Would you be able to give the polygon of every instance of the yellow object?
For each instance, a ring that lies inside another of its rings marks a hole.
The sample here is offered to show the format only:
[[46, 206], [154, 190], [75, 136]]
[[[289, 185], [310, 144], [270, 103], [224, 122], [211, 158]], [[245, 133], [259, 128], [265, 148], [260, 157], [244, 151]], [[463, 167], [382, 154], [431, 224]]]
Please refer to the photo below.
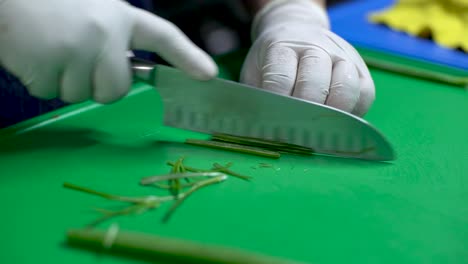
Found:
[[454, 49], [459, 48], [468, 53], [468, 0], [399, 0], [395, 5], [385, 10], [373, 13], [368, 17], [372, 22], [377, 23], [385, 24], [397, 31], [402, 31], [415, 36], [422, 37], [428, 37], [430, 34], [435, 42], [445, 47]]

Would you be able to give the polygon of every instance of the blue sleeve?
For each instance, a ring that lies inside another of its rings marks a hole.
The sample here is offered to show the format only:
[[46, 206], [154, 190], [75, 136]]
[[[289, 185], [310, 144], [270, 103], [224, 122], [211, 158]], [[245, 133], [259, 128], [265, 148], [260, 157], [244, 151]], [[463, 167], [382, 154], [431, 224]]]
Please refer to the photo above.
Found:
[[57, 99], [45, 100], [38, 99], [29, 95], [28, 92], [18, 79], [4, 69], [0, 67], [0, 128], [9, 126], [19, 122], [61, 107], [66, 104]]

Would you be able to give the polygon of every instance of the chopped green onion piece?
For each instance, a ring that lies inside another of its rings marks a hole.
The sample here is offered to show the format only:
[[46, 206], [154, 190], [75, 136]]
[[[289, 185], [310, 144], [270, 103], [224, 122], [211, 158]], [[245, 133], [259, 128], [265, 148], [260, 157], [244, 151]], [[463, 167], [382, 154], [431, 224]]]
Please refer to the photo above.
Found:
[[263, 148], [271, 150], [290, 153], [310, 155], [314, 152], [313, 149], [293, 144], [286, 143], [278, 141], [268, 140], [248, 137], [236, 136], [224, 134], [216, 133], [212, 135], [211, 140], [216, 141], [230, 143], [238, 144], [248, 146]]
[[[246, 180], [250, 180], [252, 178], [249, 176], [245, 176], [235, 172], [229, 169], [228, 168], [232, 166], [232, 163], [229, 163], [224, 166], [217, 164], [219, 163], [214, 163], [216, 164], [213, 164], [213, 168], [210, 170], [204, 170], [198, 169], [191, 167], [185, 166], [185, 167], [187, 171], [198, 172], [220, 172], [236, 177]], [[172, 166], [174, 166], [174, 163], [170, 162], [167, 162], [167, 165]]]
[[223, 142], [191, 139], [187, 139], [184, 143], [194, 145], [224, 150], [237, 152], [254, 155], [276, 159], [280, 157], [280, 153], [274, 151], [266, 150], [254, 147], [247, 146], [236, 144]]
[[170, 196], [156, 197], [158, 196], [135, 197], [131, 197], [119, 196], [105, 193], [97, 191], [87, 188], [68, 183], [64, 183], [63, 186], [66, 188], [90, 194], [98, 196], [110, 200], [130, 203], [132, 204], [120, 210], [116, 210], [116, 211], [100, 209], [98, 210], [103, 216], [92, 222], [88, 226], [92, 227], [102, 222], [114, 217], [124, 215], [134, 214], [139, 213], [153, 209], [158, 207], [163, 202], [174, 200], [174, 197]]
[[[102, 192], [97, 191], [84, 187], [78, 186], [70, 183], [64, 182], [63, 187], [74, 190], [86, 193], [104, 198], [110, 200], [133, 203], [140, 203], [148, 199], [148, 197], [132, 197], [121, 196], [109, 194]], [[153, 196], [148, 196], [150, 197], [154, 197], [152, 198], [157, 199], [160, 197]]]
[[215, 170], [232, 176], [245, 180], [249, 181], [252, 178], [249, 176], [245, 176], [237, 173], [229, 169], [230, 165], [230, 164], [225, 165], [227, 166], [223, 166], [217, 163], [214, 163], [213, 166], [213, 170]]
[[[197, 169], [192, 167], [186, 166], [184, 166], [185, 170], [191, 172], [213, 172], [209, 170], [207, 170]], [[175, 163], [171, 162], [167, 162], [166, 164], [171, 167], [175, 166]]]
[[220, 175], [222, 176], [219, 176], [209, 179], [201, 181], [196, 182], [188, 191], [180, 195], [173, 205], [172, 205], [163, 218], [163, 222], [167, 222], [175, 211], [185, 199], [199, 189], [209, 185], [221, 182], [227, 179], [227, 175], [223, 174]]
[[[153, 186], [161, 189], [165, 189], [169, 190], [171, 187], [170, 185], [158, 183], [157, 182], [152, 184], [149, 186]], [[181, 188], [185, 188], [193, 186], [196, 183], [194, 182], [190, 182], [186, 183], [182, 183], [181, 185]], [[187, 179], [189, 178], [185, 178], [183, 179]]]
[[97, 211], [104, 215], [103, 216], [95, 220], [89, 224], [88, 223], [88, 227], [93, 227], [103, 222], [115, 217], [120, 216], [135, 214], [139, 214], [155, 208], [159, 207], [160, 203], [156, 201], [150, 204], [137, 204], [131, 205], [120, 210], [113, 211], [109, 210], [105, 210], [101, 209]]
[[[181, 184], [180, 183], [179, 178], [172, 178], [170, 179], [169, 180], [170, 189], [171, 194], [177, 197], [181, 188]], [[180, 157], [176, 162], [174, 167], [172, 169], [171, 173], [180, 173], [185, 170], [183, 167], [183, 163], [184, 157]]]
[[219, 172], [215, 171], [210, 171], [212, 172], [205, 172], [183, 173], [178, 173], [162, 175], [153, 176], [145, 177], [140, 180], [140, 184], [143, 185], [149, 185], [158, 182], [168, 180], [180, 179], [184, 178], [203, 177], [215, 177], [222, 176], [223, 174]]

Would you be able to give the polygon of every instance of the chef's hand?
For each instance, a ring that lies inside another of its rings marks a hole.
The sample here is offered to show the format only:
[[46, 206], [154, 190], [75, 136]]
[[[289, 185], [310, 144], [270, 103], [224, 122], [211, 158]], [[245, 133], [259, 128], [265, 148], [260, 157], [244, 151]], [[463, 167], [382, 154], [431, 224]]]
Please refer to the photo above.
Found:
[[110, 103], [126, 95], [131, 84], [131, 73], [126, 54], [128, 49], [136, 49], [156, 52], [162, 57], [194, 78], [202, 80], [214, 77], [217, 73], [217, 66], [209, 56], [191, 42], [176, 26], [161, 18], [131, 6], [120, 0], [44, 0], [40, 1], [20, 0], [0, 0], [0, 65], [16, 75], [27, 88], [31, 95], [46, 99], [58, 96], [64, 101], [73, 103], [89, 99], [102, 103]]
[[292, 96], [338, 108], [362, 117], [368, 110], [375, 98], [374, 84], [369, 72], [363, 60], [353, 47], [343, 39], [331, 32], [327, 15], [323, 7], [311, 0], [272, 0], [256, 14], [252, 27], [252, 35], [254, 43], [249, 52], [243, 66], [241, 74], [241, 82], [266, 89], [280, 94]]

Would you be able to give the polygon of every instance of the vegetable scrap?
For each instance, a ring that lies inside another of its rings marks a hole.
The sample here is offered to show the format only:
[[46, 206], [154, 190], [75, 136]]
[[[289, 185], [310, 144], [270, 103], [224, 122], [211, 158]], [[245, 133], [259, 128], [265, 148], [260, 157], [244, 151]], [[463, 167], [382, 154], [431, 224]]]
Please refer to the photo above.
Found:
[[[132, 197], [116, 195], [103, 192], [65, 182], [62, 187], [96, 196], [109, 200], [127, 203], [128, 205], [122, 209], [118, 210], [109, 210], [100, 208], [94, 209], [102, 215], [87, 226], [93, 227], [105, 221], [118, 216], [140, 214], [158, 208], [164, 203], [174, 202], [163, 217], [162, 222], [167, 223], [171, 217], [179, 206], [191, 195], [202, 188], [225, 181], [230, 176], [249, 181], [252, 177], [240, 174], [230, 169], [233, 164], [229, 163], [225, 165], [214, 163], [210, 169], [198, 169], [184, 165], [184, 158], [182, 157], [174, 162], [167, 162], [167, 165], [171, 167], [169, 174], [144, 177], [139, 182], [141, 186], [150, 186], [169, 191], [171, 195], [163, 196], [158, 196], [152, 195], [140, 197]], [[167, 184], [161, 183], [167, 180]], [[185, 182], [180, 181], [185, 180]]]

